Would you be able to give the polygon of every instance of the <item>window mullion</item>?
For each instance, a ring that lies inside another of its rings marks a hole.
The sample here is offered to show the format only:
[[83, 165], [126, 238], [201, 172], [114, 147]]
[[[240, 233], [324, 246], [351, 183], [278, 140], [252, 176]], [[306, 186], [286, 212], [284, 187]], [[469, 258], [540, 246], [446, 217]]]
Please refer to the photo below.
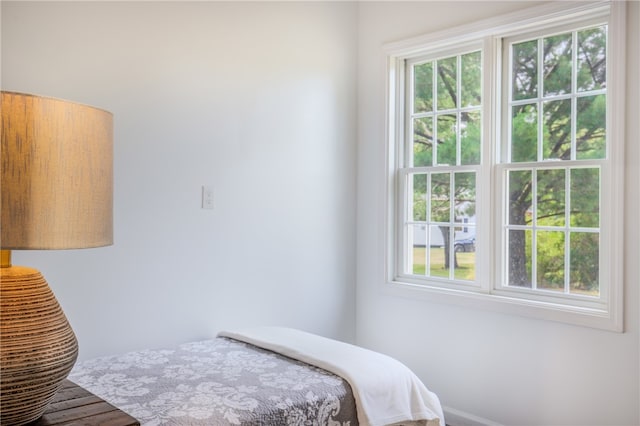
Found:
[[410, 153], [413, 151], [414, 137], [414, 119], [416, 114], [414, 105], [415, 87], [414, 88], [415, 75], [414, 66], [407, 66], [405, 61], [405, 93], [406, 93], [404, 106], [406, 113], [409, 118], [404, 124], [405, 131], [403, 149], [402, 153], [403, 163], [405, 166], [413, 167], [413, 157]]
[[[532, 220], [530, 229], [531, 235], [531, 287], [533, 290], [537, 289], [538, 276], [537, 265], [537, 259], [538, 255], [537, 250], [538, 230], [537, 226], [538, 208], [538, 192], [537, 171], [534, 167], [531, 174], [532, 184], [532, 192], [531, 196], [532, 202]], [[526, 235], [525, 240], [526, 242]]]
[[456, 71], [457, 75], [456, 84], [456, 149], [456, 164], [457, 166], [461, 165], [461, 150], [462, 152], [461, 143], [461, 108], [463, 107], [462, 102], [462, 57], [457, 55]]
[[448, 229], [449, 237], [448, 243], [449, 263], [449, 279], [454, 279], [455, 273], [455, 257], [456, 255], [454, 250], [455, 246], [454, 240], [455, 240], [455, 178], [455, 172], [451, 171], [449, 174], [449, 225]]
[[544, 157], [543, 151], [544, 141], [544, 116], [543, 87], [544, 83], [543, 62], [543, 40], [541, 37], [538, 41], [537, 58], [537, 93], [536, 99], [537, 121], [537, 161], [542, 161]]
[[438, 135], [437, 123], [438, 113], [437, 109], [438, 89], [437, 83], [438, 65], [438, 60], [433, 60], [432, 83], [432, 126], [432, 164], [433, 166], [437, 165], [438, 151], [438, 143], [437, 145]]
[[430, 250], [432, 234], [431, 222], [432, 224], [431, 209], [432, 192], [431, 189], [431, 173], [427, 173], [425, 176], [426, 180], [426, 211], [425, 215], [426, 221], [425, 227], [426, 225], [425, 256], [425, 275], [430, 276], [431, 274], [431, 260], [432, 262]]
[[577, 31], [572, 31], [572, 52], [571, 71], [572, 75], [571, 92], [571, 154], [571, 160], [577, 160], [577, 140], [576, 136], [577, 122], [577, 89], [578, 85], [577, 80], [577, 63], [578, 45], [577, 41], [578, 37]]
[[564, 293], [569, 295], [571, 280], [570, 274], [571, 270], [570, 266], [571, 258], [570, 248], [571, 230], [570, 218], [571, 206], [571, 199], [570, 195], [571, 183], [570, 181], [571, 177], [571, 168], [568, 166], [565, 170], [565, 216], [564, 220], [565, 224], [564, 230], [565, 236], [564, 247], [565, 245], [564, 274]]

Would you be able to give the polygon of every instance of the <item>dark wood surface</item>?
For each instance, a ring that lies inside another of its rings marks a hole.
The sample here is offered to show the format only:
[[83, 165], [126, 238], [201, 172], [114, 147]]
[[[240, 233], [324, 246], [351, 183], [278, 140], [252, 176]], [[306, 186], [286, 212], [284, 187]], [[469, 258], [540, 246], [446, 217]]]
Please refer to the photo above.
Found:
[[134, 418], [69, 380], [65, 381], [42, 417], [28, 426], [68, 425], [85, 426], [99, 425], [104, 426], [140, 426], [139, 422]]

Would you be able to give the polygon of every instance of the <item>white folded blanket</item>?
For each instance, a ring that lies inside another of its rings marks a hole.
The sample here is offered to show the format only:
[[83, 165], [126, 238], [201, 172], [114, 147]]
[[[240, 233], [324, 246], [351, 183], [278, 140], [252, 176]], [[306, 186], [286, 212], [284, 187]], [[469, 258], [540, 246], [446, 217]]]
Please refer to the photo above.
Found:
[[426, 388], [417, 376], [403, 364], [388, 356], [353, 345], [290, 328], [274, 327], [258, 327], [237, 331], [224, 331], [218, 334], [258, 346], [307, 363], [329, 371], [344, 378], [350, 385], [354, 394], [358, 418], [360, 425], [381, 426], [395, 424], [407, 424], [420, 421], [430, 426], [445, 425], [442, 409], [437, 396]]

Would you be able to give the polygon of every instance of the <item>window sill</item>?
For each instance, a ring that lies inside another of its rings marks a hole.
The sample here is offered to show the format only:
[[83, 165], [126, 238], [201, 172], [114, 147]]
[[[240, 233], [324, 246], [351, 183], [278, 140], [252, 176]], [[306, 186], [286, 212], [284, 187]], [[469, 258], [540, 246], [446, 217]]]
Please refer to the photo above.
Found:
[[382, 290], [387, 296], [401, 297], [472, 308], [536, 319], [563, 323], [616, 332], [623, 332], [623, 322], [621, 316], [617, 316], [611, 313], [622, 310], [602, 309], [585, 307], [520, 298], [509, 295], [464, 289], [453, 289], [391, 280], [384, 283]]

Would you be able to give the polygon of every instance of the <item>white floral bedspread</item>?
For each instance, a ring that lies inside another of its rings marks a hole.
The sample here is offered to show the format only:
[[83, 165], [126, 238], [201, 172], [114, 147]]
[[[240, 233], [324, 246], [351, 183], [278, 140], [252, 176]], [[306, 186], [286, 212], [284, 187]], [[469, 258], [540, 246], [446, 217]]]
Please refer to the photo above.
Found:
[[164, 425], [311, 425], [354, 426], [358, 424], [354, 399], [350, 386], [340, 377], [321, 369], [230, 338], [220, 337], [212, 340], [184, 344], [172, 349], [138, 351], [119, 356], [105, 357], [79, 362], [70, 374], [69, 379], [133, 416], [146, 426]]

